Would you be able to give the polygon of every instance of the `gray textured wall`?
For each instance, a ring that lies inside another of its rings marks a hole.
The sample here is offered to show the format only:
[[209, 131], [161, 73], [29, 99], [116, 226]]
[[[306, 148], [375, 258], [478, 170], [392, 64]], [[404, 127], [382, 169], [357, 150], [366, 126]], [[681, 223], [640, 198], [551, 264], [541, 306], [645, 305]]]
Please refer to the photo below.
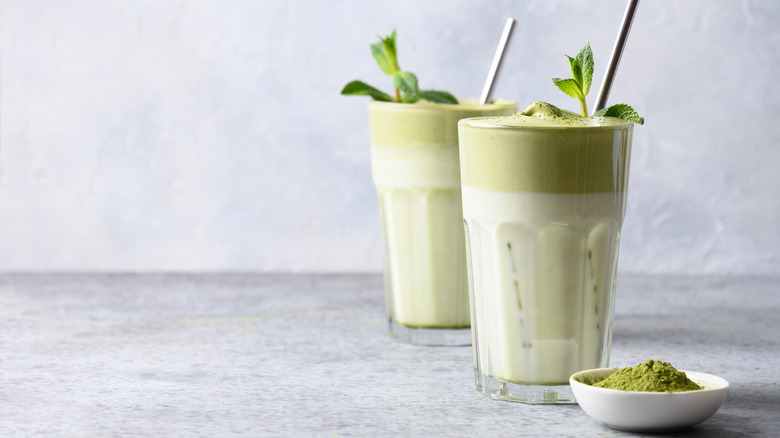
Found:
[[[2, 73], [0, 181], [0, 270], [247, 270], [380, 271], [381, 251], [376, 200], [370, 180], [366, 99], [339, 97], [340, 86], [355, 77], [388, 88], [367, 50], [376, 35], [398, 28], [401, 66], [418, 74], [424, 87], [447, 89], [462, 97], [478, 95], [505, 17], [516, 16], [519, 24], [496, 95], [526, 104], [539, 99], [576, 109], [576, 102], [557, 91], [548, 78], [569, 73], [563, 53], [573, 55], [588, 40], [596, 55], [596, 84], [600, 83], [625, 3], [572, 1], [314, 1], [0, 0]], [[621, 250], [621, 269], [630, 272], [765, 274], [780, 275], [780, 146], [780, 2], [754, 0], [642, 1], [610, 101], [632, 103], [648, 121], [636, 129], [628, 209]]]

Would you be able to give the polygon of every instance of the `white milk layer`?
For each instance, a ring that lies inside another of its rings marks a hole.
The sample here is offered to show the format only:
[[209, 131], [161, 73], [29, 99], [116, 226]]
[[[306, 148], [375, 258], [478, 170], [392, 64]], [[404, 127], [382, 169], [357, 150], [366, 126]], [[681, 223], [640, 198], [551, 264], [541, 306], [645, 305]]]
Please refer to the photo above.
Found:
[[388, 309], [396, 321], [404, 326], [432, 328], [469, 328], [470, 322], [463, 229], [458, 147], [440, 147], [372, 148], [372, 174], [377, 188], [386, 254], [387, 289]]
[[622, 192], [568, 194], [491, 192], [464, 186], [462, 192], [467, 245], [471, 259], [469, 276], [479, 293], [474, 296], [473, 314], [475, 366], [484, 375], [522, 384], [566, 384], [571, 374], [579, 370], [607, 366], [608, 358], [620, 229], [624, 212]]

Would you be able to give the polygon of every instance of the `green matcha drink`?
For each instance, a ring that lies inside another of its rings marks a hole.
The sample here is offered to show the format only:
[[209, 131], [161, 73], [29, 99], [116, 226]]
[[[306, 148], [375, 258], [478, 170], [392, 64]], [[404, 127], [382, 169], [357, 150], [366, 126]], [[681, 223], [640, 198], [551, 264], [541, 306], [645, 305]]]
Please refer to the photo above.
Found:
[[535, 104], [521, 115], [461, 120], [459, 130], [463, 212], [466, 228], [476, 380], [479, 391], [493, 398], [534, 403], [572, 403], [574, 399], [567, 382], [570, 375], [580, 370], [608, 366], [619, 238], [624, 215], [633, 123], [612, 117], [578, 117], [551, 111], [543, 104]]
[[385, 287], [387, 310], [391, 334], [410, 343], [433, 345], [467, 345], [471, 342], [469, 306], [461, 197], [457, 122], [467, 117], [508, 115], [516, 111], [517, 104], [507, 101], [499, 101], [493, 104], [479, 105], [474, 101], [461, 101], [457, 104], [434, 104], [422, 100], [412, 104], [373, 101], [369, 103], [372, 173], [377, 190], [385, 248]]

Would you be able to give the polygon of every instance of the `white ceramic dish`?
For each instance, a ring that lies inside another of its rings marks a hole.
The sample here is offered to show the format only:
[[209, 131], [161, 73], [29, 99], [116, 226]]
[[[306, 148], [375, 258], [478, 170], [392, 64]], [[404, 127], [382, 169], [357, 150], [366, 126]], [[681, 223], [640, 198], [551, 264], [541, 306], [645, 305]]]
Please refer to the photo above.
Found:
[[570, 384], [576, 399], [583, 410], [593, 418], [613, 428], [627, 431], [660, 432], [684, 429], [704, 421], [712, 416], [720, 407], [725, 399], [729, 389], [729, 382], [719, 377], [701, 372], [684, 371], [689, 379], [706, 388], [701, 390], [671, 393], [624, 391], [594, 387], [587, 383], [599, 382], [619, 369], [617, 368], [601, 368], [577, 372], [570, 377]]

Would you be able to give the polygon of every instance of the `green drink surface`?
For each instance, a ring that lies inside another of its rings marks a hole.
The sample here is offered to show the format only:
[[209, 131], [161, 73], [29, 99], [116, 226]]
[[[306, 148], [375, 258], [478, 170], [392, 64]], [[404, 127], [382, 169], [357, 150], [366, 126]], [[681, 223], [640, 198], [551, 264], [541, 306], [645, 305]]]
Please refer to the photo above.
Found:
[[517, 111], [517, 103], [502, 99], [490, 104], [479, 105], [475, 99], [460, 99], [458, 105], [438, 104], [421, 101], [414, 104], [408, 104], [373, 101], [369, 103], [369, 110], [371, 129], [371, 143], [373, 147], [404, 148], [425, 146], [442, 147], [458, 147], [458, 121], [465, 118], [508, 115]]
[[460, 120], [459, 127], [462, 185], [491, 191], [521, 193], [587, 193], [625, 191], [633, 123], [610, 117], [558, 117], [516, 114], [511, 116], [473, 118]]

